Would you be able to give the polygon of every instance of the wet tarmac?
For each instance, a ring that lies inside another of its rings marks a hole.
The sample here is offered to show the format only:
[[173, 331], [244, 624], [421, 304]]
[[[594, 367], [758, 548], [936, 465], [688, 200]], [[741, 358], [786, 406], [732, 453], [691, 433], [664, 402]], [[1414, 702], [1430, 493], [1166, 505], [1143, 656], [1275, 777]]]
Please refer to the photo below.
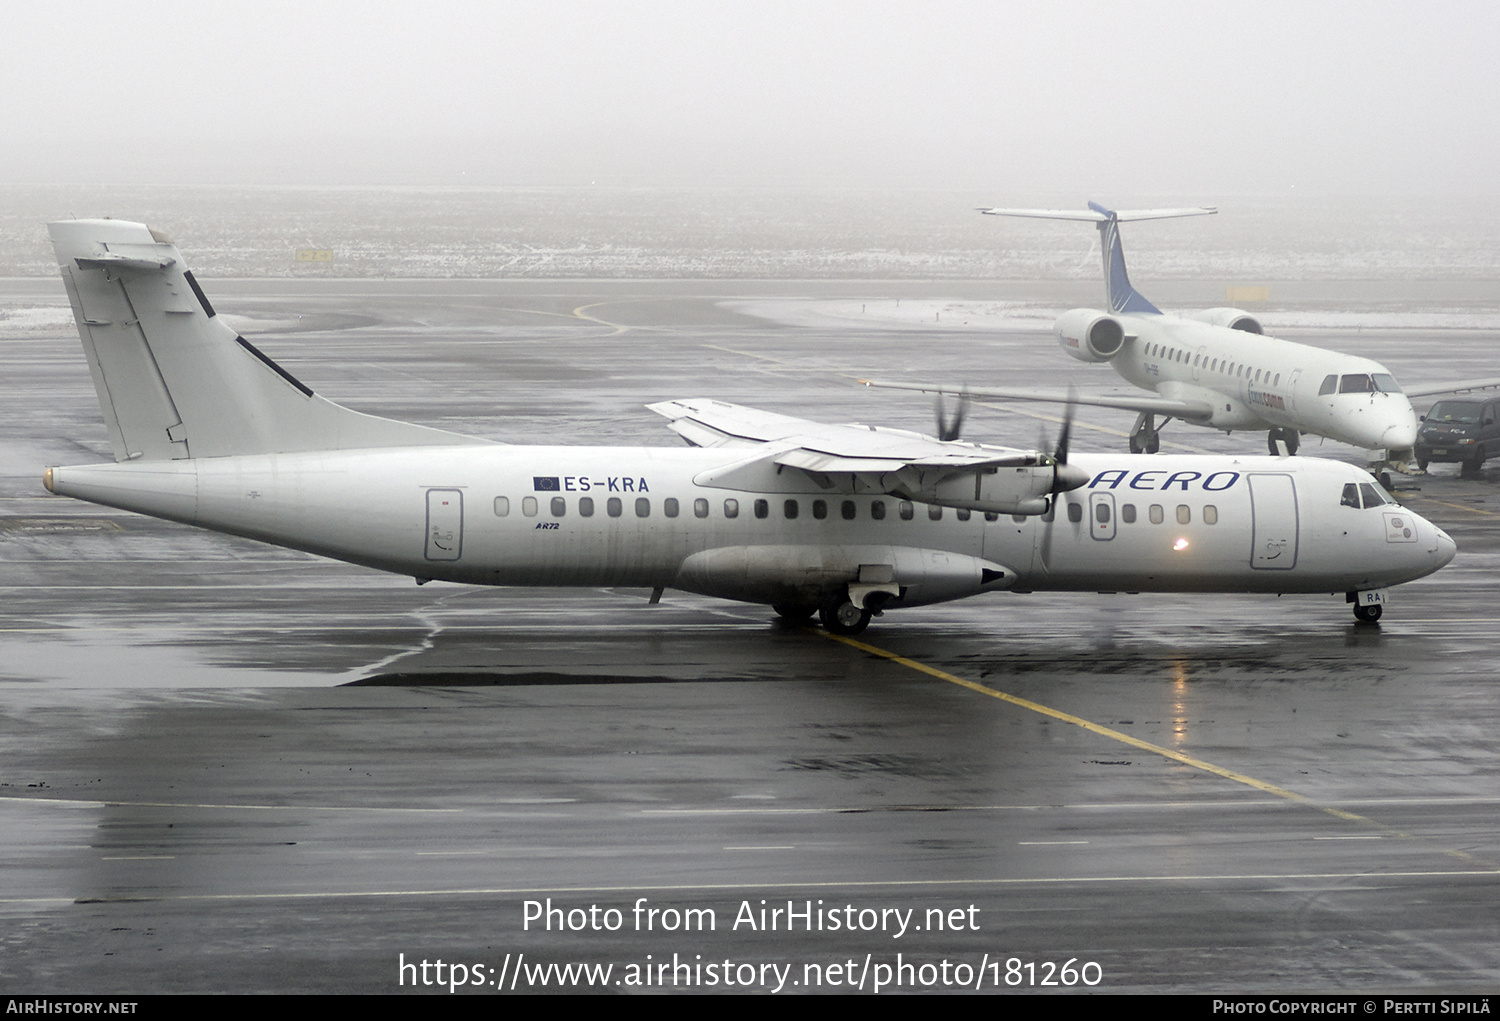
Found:
[[[885, 615], [856, 643], [773, 622], [769, 610], [670, 592], [654, 607], [642, 590], [488, 590], [408, 580], [48, 496], [38, 481], [44, 465], [107, 459], [108, 443], [75, 334], [42, 325], [5, 333], [0, 428], [0, 991], [65, 992], [503, 990], [948, 989], [1252, 992], [1492, 992], [1500, 980], [1500, 711], [1497, 706], [1500, 460], [1475, 477], [1441, 465], [1397, 494], [1456, 537], [1460, 557], [1439, 575], [1398, 589], [1380, 627], [1357, 626], [1341, 598], [1008, 594]], [[1042, 326], [990, 333], [954, 320], [873, 328], [807, 315], [804, 299], [882, 302], [1006, 300], [1007, 286], [971, 284], [216, 281], [205, 288], [255, 343], [320, 392], [358, 409], [514, 442], [677, 443], [643, 403], [702, 395], [819, 419], [929, 428], [926, 399], [861, 389], [855, 376], [1111, 386], [1113, 374], [1066, 360]], [[1494, 372], [1492, 330], [1286, 332], [1289, 337], [1370, 354], [1408, 382]], [[984, 408], [971, 415], [971, 438], [1030, 445], [1058, 428], [1053, 410]], [[1169, 426], [1166, 448], [1260, 452], [1265, 439]], [[1129, 416], [1083, 409], [1074, 449], [1119, 449]], [[0, 280], [0, 306], [62, 306], [58, 283]], [[1303, 452], [1360, 460], [1361, 451], [1313, 442]], [[562, 974], [575, 961], [613, 971]]]

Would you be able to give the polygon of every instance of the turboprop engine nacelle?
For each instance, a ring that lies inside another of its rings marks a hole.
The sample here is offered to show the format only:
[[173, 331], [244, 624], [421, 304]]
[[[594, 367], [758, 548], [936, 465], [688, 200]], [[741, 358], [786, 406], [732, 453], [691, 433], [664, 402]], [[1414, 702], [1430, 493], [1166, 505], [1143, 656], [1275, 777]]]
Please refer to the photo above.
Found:
[[1220, 307], [1206, 310], [1186, 317], [1197, 321], [1254, 334], [1263, 334], [1263, 329], [1259, 321], [1246, 311], [1230, 307]]
[[1056, 319], [1055, 330], [1061, 347], [1072, 357], [1085, 362], [1095, 363], [1108, 361], [1122, 350], [1126, 336], [1124, 325], [1112, 315], [1102, 311], [1090, 309], [1072, 309]]
[[1046, 513], [1052, 493], [1075, 489], [1087, 484], [1090, 476], [1081, 469], [1065, 463], [1057, 464], [1050, 458], [1042, 458], [1035, 466], [997, 467], [934, 478], [927, 472], [903, 486], [900, 494], [914, 501], [948, 507], [994, 513], [1036, 515]]

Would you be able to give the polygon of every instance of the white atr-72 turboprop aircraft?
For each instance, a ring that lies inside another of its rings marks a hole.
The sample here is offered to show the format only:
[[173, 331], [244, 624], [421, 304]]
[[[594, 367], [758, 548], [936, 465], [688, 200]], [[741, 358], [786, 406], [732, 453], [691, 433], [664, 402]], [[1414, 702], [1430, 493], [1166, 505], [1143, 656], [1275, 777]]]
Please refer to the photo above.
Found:
[[1393, 503], [1366, 472], [1339, 462], [1301, 459], [1090, 455], [1068, 461], [1066, 430], [1055, 455], [941, 440], [899, 430], [825, 425], [709, 400], [680, 400], [651, 405], [692, 448], [509, 446], [353, 412], [315, 394], [220, 320], [170, 240], [141, 224], [106, 219], [56, 222], [49, 229], [118, 463], [47, 468], [45, 486], [60, 494], [428, 580], [512, 586], [634, 586], [675, 589], [770, 605], [785, 618], [817, 613], [836, 634], [859, 633], [875, 612], [1005, 590], [1345, 593], [1362, 621], [1378, 618], [1387, 587], [1433, 573], [1453, 558], [1455, 545], [1441, 529]]
[[1302, 432], [1388, 453], [1388, 460], [1400, 466], [1411, 460], [1418, 424], [1409, 398], [1500, 386], [1500, 378], [1451, 383], [1403, 391], [1386, 368], [1373, 360], [1265, 336], [1260, 323], [1246, 311], [1230, 307], [1213, 308], [1187, 318], [1168, 316], [1132, 287], [1128, 277], [1118, 227], [1121, 222], [1214, 214], [1213, 208], [1113, 211], [1090, 201], [1088, 211], [982, 208], [984, 214], [1094, 222], [1099, 230], [1109, 311], [1082, 308], [1063, 313], [1054, 326], [1060, 344], [1071, 357], [1090, 363], [1108, 362], [1126, 381], [1158, 395], [1154, 397], [1084, 396], [1026, 389], [960, 388], [944, 384], [870, 383], [877, 387], [963, 394], [979, 398], [1076, 403], [1138, 412], [1130, 440], [1131, 452], [1155, 453], [1159, 447], [1159, 428], [1172, 418], [1225, 431], [1267, 430], [1270, 453], [1296, 453]]

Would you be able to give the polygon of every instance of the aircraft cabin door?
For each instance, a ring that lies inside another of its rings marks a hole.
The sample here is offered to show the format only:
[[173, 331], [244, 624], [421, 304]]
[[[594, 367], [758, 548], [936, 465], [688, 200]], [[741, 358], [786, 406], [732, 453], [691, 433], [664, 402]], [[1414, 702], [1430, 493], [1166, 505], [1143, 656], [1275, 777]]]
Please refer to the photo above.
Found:
[[1112, 492], [1094, 492], [1089, 495], [1090, 534], [1094, 540], [1107, 541], [1114, 538], [1116, 529], [1114, 500]]
[[1252, 474], [1248, 476], [1252, 507], [1252, 538], [1251, 567], [1255, 569], [1289, 570], [1295, 567], [1298, 547], [1298, 512], [1294, 479], [1288, 474]]
[[462, 512], [462, 491], [455, 489], [428, 489], [427, 494], [427, 517], [425, 558], [430, 561], [457, 561], [461, 555], [463, 521]]

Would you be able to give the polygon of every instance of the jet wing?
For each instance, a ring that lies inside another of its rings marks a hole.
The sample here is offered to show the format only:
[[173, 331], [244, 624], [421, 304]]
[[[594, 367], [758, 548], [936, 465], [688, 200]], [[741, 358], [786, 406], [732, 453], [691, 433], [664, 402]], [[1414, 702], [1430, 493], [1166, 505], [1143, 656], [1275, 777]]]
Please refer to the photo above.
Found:
[[670, 427], [696, 446], [739, 446], [773, 444], [780, 448], [774, 457], [775, 463], [816, 473], [886, 473], [908, 468], [951, 474], [982, 471], [988, 468], [1035, 465], [1041, 460], [1037, 453], [933, 438], [909, 431], [855, 424], [830, 425], [708, 399], [663, 401], [646, 407], [670, 420]]
[[1403, 388], [1405, 393], [1409, 398], [1433, 396], [1442, 394], [1457, 393], [1464, 393], [1474, 391], [1500, 388], [1500, 377], [1491, 379], [1473, 380], [1423, 386], [1412, 388]]
[[986, 389], [962, 388], [942, 384], [898, 383], [867, 380], [857, 380], [865, 385], [879, 388], [909, 390], [925, 393], [940, 393], [980, 399], [1068, 404], [1168, 415], [1187, 421], [1203, 421], [1212, 417], [1213, 409], [1209, 402], [1176, 400], [1162, 397], [1140, 396], [1089, 396], [1066, 392], [1031, 389]]

